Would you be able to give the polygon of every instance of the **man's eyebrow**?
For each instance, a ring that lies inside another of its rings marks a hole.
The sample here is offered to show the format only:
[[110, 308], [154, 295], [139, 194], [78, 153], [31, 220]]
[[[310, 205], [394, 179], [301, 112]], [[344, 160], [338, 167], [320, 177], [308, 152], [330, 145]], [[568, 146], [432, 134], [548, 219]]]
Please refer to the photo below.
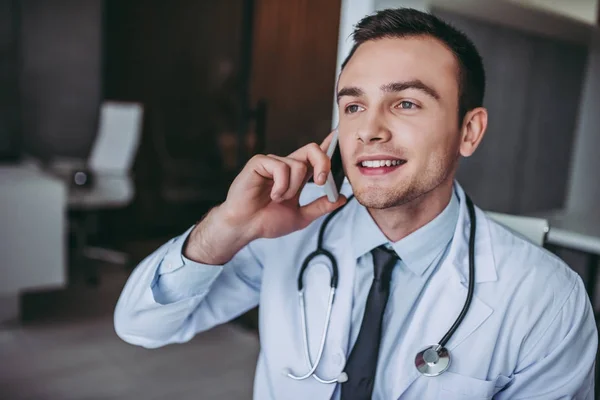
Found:
[[[440, 96], [436, 90], [417, 79], [415, 80], [389, 83], [381, 86], [380, 89], [385, 92], [393, 93], [397, 92], [401, 92], [405, 90], [412, 89], [420, 90], [436, 100], [440, 100]], [[365, 92], [359, 87], [344, 87], [338, 92], [337, 97], [338, 104], [342, 97], [346, 96], [355, 97], [359, 97], [364, 96]]]
[[338, 92], [337, 97], [337, 101], [339, 104], [340, 99], [345, 96], [356, 97], [360, 97], [364, 95], [364, 91], [361, 89], [357, 87], [344, 87]]
[[416, 89], [422, 91], [436, 100], [440, 99], [438, 92], [418, 79], [414, 80], [402, 82], [394, 82], [386, 84], [381, 86], [380, 89], [385, 92], [400, 92], [409, 89]]

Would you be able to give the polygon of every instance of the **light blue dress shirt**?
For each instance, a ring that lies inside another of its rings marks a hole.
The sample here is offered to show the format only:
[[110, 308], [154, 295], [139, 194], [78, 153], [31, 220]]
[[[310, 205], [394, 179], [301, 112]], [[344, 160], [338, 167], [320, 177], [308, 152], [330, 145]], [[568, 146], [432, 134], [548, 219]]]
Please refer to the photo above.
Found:
[[[469, 398], [495, 399], [536, 398], [593, 399], [594, 363], [598, 339], [593, 312], [581, 278], [557, 257], [517, 236], [489, 219], [477, 208], [475, 293], [466, 318], [448, 343], [453, 361], [448, 371], [436, 378], [422, 377], [414, 366], [414, 355], [424, 347], [438, 342], [455, 320], [463, 306], [467, 292], [469, 219], [462, 189], [456, 182], [455, 192], [444, 211], [427, 224], [396, 243], [389, 243], [364, 207], [352, 200], [331, 223], [326, 235], [326, 245], [338, 260], [340, 276], [323, 358], [317, 371], [322, 378], [330, 379], [341, 373], [358, 334], [373, 273], [371, 249], [383, 244], [391, 246], [401, 259], [393, 270], [391, 290], [384, 317], [377, 376], [374, 386], [373, 399]], [[183, 258], [182, 248], [191, 229], [160, 247], [138, 265], [125, 285], [115, 311], [115, 330], [127, 342], [149, 348], [188, 341], [197, 333], [230, 320], [257, 305], [261, 307], [260, 325], [261, 349], [256, 371], [254, 394], [256, 399], [338, 399], [340, 385], [326, 385], [311, 379], [296, 382], [281, 373], [288, 369], [302, 375], [308, 369], [305, 361], [296, 290], [297, 273], [302, 261], [315, 247], [317, 234], [322, 222], [321, 218], [304, 230], [276, 239], [260, 239], [245, 247], [228, 264], [215, 266], [199, 264]], [[314, 360], [322, 334], [329, 290], [329, 268], [316, 262], [310, 266], [304, 276], [309, 350]], [[321, 195], [318, 189], [310, 197]]]
[[383, 243], [392, 248], [401, 259], [395, 267], [392, 276], [390, 295], [382, 322], [382, 336], [387, 337], [399, 337], [402, 333], [393, 329], [401, 330], [405, 322], [394, 318], [393, 328], [389, 326], [389, 321], [392, 316], [407, 315], [406, 311], [412, 307], [413, 299], [407, 298], [406, 293], [416, 289], [420, 293], [431, 275], [440, 264], [446, 254], [452, 239], [458, 217], [459, 206], [457, 196], [453, 195], [449, 203], [442, 213], [430, 222], [399, 241], [391, 244], [377, 226], [367, 211], [363, 208], [357, 215], [356, 223], [358, 235], [353, 235], [352, 246], [353, 254], [357, 261], [354, 289], [354, 301], [352, 309], [352, 317], [350, 343], [354, 344], [358, 336], [368, 295], [373, 278], [373, 262], [370, 251]]

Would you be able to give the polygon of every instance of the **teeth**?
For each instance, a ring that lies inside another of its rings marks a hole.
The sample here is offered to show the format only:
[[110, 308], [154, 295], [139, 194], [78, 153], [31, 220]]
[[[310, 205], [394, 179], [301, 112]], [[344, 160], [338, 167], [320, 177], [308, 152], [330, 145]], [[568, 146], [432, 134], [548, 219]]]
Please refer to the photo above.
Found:
[[377, 168], [387, 166], [394, 166], [402, 164], [402, 161], [398, 160], [369, 160], [367, 161], [363, 161], [361, 164], [362, 167], [373, 168]]

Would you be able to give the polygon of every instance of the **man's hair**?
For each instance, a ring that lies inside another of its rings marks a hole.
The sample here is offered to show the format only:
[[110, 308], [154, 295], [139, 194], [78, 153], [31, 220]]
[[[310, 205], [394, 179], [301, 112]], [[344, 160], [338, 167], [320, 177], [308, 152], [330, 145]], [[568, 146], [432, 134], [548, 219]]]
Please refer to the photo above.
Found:
[[482, 105], [485, 91], [485, 73], [482, 59], [473, 43], [466, 35], [442, 20], [430, 14], [408, 8], [386, 9], [364, 18], [357, 24], [352, 35], [354, 44], [349, 54], [342, 64], [342, 71], [360, 45], [366, 42], [387, 38], [401, 38], [421, 36], [429, 36], [437, 39], [446, 45], [451, 50], [458, 62], [459, 116], [459, 124], [461, 124], [467, 112]]

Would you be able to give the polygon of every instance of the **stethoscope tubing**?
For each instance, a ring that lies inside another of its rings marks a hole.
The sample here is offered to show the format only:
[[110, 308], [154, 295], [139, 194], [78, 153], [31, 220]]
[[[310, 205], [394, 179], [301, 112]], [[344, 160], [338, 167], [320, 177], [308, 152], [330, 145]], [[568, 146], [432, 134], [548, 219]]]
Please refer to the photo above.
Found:
[[[296, 380], [304, 380], [311, 376], [319, 382], [328, 384], [345, 382], [348, 378], [344, 372], [334, 379], [329, 380], [321, 378], [315, 373], [321, 361], [328, 333], [333, 305], [339, 277], [337, 261], [334, 255], [323, 247], [325, 230], [334, 216], [338, 214], [350, 201], [354, 196], [348, 196], [347, 202], [327, 216], [320, 227], [317, 244], [317, 249], [305, 258], [298, 275], [298, 285], [299, 305], [301, 312], [301, 320], [305, 358], [309, 371], [303, 375], [297, 376], [286, 370], [286, 376]], [[308, 332], [306, 320], [306, 310], [304, 297], [303, 276], [311, 261], [318, 256], [325, 256], [331, 263], [330, 291], [326, 316], [326, 320], [317, 355], [314, 365], [311, 359], [308, 343]], [[468, 313], [474, 292], [475, 274], [475, 256], [474, 252], [476, 228], [476, 217], [473, 203], [469, 196], [465, 194], [470, 223], [469, 248], [469, 272], [467, 296], [463, 307], [456, 320], [437, 345], [431, 346], [439, 356], [443, 351], [449, 362], [449, 353], [445, 347]], [[445, 371], [447, 367], [429, 376], [436, 376]]]
[[459, 315], [452, 326], [440, 341], [438, 346], [444, 348], [464, 319], [470, 307], [472, 301], [474, 290], [475, 276], [474, 243], [476, 231], [476, 217], [473, 203], [469, 196], [465, 196], [470, 220], [469, 252], [469, 268], [468, 289], [466, 299], [463, 307]]

